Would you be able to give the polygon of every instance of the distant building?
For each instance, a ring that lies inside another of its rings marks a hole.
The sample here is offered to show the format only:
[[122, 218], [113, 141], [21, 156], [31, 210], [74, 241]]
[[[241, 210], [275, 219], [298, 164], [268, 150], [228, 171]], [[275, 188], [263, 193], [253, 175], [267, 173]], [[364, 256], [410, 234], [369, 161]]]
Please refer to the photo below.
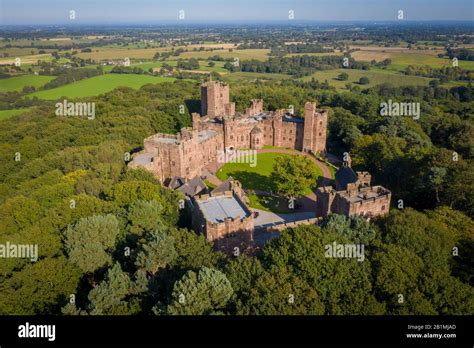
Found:
[[335, 177], [335, 189], [331, 186], [321, 187], [316, 190], [317, 202], [317, 210], [316, 215], [320, 217], [325, 217], [331, 213], [335, 213], [350, 216], [358, 215], [368, 219], [378, 216], [384, 215], [389, 212], [391, 197], [391, 192], [387, 189], [381, 186], [370, 186], [371, 182], [371, 175], [367, 172], [354, 172], [350, 165], [350, 161], [343, 164], [345, 165], [337, 171]]
[[290, 114], [288, 110], [264, 111], [263, 100], [252, 100], [250, 107], [243, 113], [235, 112], [235, 103], [230, 102], [229, 91], [229, 86], [219, 81], [211, 81], [201, 85], [201, 116], [193, 112], [192, 119], [192, 128], [184, 128], [176, 135], [165, 134], [159, 133], [144, 139], [144, 150], [134, 156], [128, 166], [133, 167], [142, 167], [150, 171], [166, 185], [174, 176], [189, 179], [202, 174], [202, 169], [208, 164], [216, 159], [219, 153], [231, 150], [244, 148], [259, 149], [266, 145], [291, 148], [310, 153], [324, 153], [326, 149], [326, 139], [328, 116], [327, 110], [317, 109], [316, 103], [307, 102], [305, 105], [304, 118], [296, 117]]

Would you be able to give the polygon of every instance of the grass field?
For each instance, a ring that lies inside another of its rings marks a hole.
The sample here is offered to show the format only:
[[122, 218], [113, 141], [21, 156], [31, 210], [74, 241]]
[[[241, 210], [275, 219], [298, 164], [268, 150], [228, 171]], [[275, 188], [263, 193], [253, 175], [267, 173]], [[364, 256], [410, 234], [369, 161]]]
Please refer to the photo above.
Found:
[[0, 110], [0, 121], [2, 120], [16, 116], [28, 111], [31, 108], [23, 108], [19, 109], [3, 110]]
[[227, 49], [222, 50], [204, 51], [198, 51], [184, 52], [178, 57], [188, 59], [193, 57], [207, 59], [208, 57], [218, 55], [224, 58], [238, 58], [241, 60], [249, 60], [254, 59], [264, 61], [268, 59], [269, 49], [245, 49], [241, 50], [235, 49], [231, 52]]
[[[33, 55], [30, 55], [18, 57], [21, 59], [21, 66], [24, 67], [24, 64], [29, 64], [36, 63], [39, 61], [49, 61], [53, 60], [51, 54], [37, 54]], [[10, 65], [15, 63], [15, 61], [16, 57], [8, 57], [6, 58], [0, 58], [0, 65]]]
[[28, 95], [29, 98], [35, 96], [41, 99], [54, 100], [64, 96], [72, 98], [99, 95], [112, 90], [120, 86], [124, 86], [134, 88], [139, 88], [144, 85], [150, 83], [157, 83], [174, 81], [176, 79], [169, 77], [157, 77], [144, 75], [124, 74], [107, 74], [90, 78], [49, 90], [39, 91]]
[[[257, 158], [256, 166], [252, 167], [247, 163], [227, 163], [215, 174], [219, 179], [225, 181], [230, 175], [235, 179], [240, 181], [245, 189], [252, 189], [269, 192], [271, 191], [275, 191], [275, 187], [270, 177], [276, 158], [281, 156], [286, 157], [292, 155], [279, 153], [258, 153]], [[322, 171], [314, 164], [314, 171], [316, 171], [319, 177], [322, 176]], [[312, 189], [308, 188], [308, 193], [310, 193]]]
[[[395, 71], [380, 69], [363, 70], [349, 69], [337, 69], [335, 70], [319, 71], [309, 76], [302, 78], [303, 80], [308, 81], [313, 77], [321, 82], [327, 80], [330, 85], [335, 87], [338, 89], [346, 89], [345, 85], [348, 83], [357, 83], [361, 77], [365, 76], [369, 78], [370, 83], [367, 85], [358, 85], [364, 88], [368, 88], [377, 85], [385, 83], [389, 83], [395, 86], [412, 85], [416, 85], [427, 86], [431, 79], [417, 76], [407, 76]], [[338, 75], [343, 72], [347, 73], [350, 78], [346, 81], [341, 81], [336, 79]]]
[[296, 211], [293, 209], [289, 209], [288, 204], [289, 204], [288, 200], [282, 197], [268, 196], [252, 194], [248, 194], [249, 202], [249, 206], [252, 208], [258, 209], [266, 211], [270, 211], [278, 214], [293, 213]]
[[[436, 56], [419, 53], [413, 53], [409, 54], [401, 53], [395, 53], [391, 55], [392, 63], [387, 69], [404, 70], [407, 66], [412, 65], [427, 65], [435, 68], [439, 68], [447, 66], [452, 67], [452, 60], [444, 58], [439, 58]], [[466, 61], [458, 60], [459, 67], [469, 70], [474, 70], [474, 61]]]
[[20, 91], [26, 86], [32, 86], [38, 88], [57, 77], [53, 76], [29, 75], [20, 75], [22, 76], [17, 76], [5, 79], [0, 79], [0, 92]]
[[223, 76], [224, 80], [232, 82], [245, 81], [266, 80], [280, 80], [290, 78], [292, 76], [284, 74], [264, 73], [242, 72], [237, 72], [235, 73], [230, 73]]
[[102, 60], [111, 59], [123, 59], [127, 57], [130, 58], [138, 58], [149, 59], [153, 58], [156, 52], [160, 52], [169, 51], [169, 48], [129, 48], [113, 48], [101, 47], [93, 50], [93, 52], [81, 52], [76, 55], [79, 57], [85, 59], [90, 59], [98, 61]]

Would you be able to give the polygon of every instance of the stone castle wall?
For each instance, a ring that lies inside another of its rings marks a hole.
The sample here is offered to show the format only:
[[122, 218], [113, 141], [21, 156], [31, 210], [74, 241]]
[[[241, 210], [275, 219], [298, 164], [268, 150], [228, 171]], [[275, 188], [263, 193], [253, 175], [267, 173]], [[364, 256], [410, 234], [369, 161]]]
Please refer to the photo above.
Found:
[[305, 103], [305, 118], [288, 117], [285, 110], [279, 110], [268, 112], [264, 111], [264, 105], [262, 100], [252, 100], [251, 105], [244, 114], [235, 115], [235, 104], [230, 102], [228, 85], [218, 81], [212, 81], [201, 85], [201, 115], [194, 113], [192, 117], [192, 129], [182, 129], [178, 135], [158, 134], [145, 139], [144, 144], [144, 150], [140, 154], [146, 153], [153, 155], [152, 163], [130, 163], [132, 167], [141, 166], [152, 171], [163, 183], [176, 175], [188, 179], [201, 174], [203, 167], [217, 158], [219, 152], [223, 152], [230, 148], [248, 148], [259, 149], [265, 146], [285, 147], [315, 153], [326, 151], [327, 111], [318, 110], [315, 103]]

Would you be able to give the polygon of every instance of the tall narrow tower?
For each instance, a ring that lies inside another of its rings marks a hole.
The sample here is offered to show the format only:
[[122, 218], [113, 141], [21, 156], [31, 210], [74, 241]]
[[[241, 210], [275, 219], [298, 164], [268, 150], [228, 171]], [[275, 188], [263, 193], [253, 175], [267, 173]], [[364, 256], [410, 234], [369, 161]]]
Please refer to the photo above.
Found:
[[310, 152], [315, 154], [323, 152], [326, 150], [327, 124], [328, 114], [326, 110], [321, 110], [317, 111], [316, 107], [316, 103], [307, 102], [305, 105], [305, 112], [304, 125], [303, 152]]
[[229, 85], [226, 84], [220, 81], [208, 81], [201, 86], [201, 115], [206, 117], [206, 115], [211, 117], [222, 116], [232, 113], [232, 105], [229, 101]]

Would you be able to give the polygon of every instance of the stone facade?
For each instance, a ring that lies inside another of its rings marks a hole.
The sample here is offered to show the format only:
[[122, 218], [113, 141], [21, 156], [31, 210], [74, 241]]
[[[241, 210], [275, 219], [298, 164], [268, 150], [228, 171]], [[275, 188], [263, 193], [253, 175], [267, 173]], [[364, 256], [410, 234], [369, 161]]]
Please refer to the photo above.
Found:
[[331, 213], [335, 213], [350, 216], [358, 215], [368, 219], [378, 216], [384, 215], [389, 212], [391, 197], [391, 192], [387, 189], [381, 186], [370, 186], [371, 182], [371, 175], [367, 172], [354, 172], [346, 162], [344, 167], [340, 168], [336, 174], [335, 188], [328, 186], [318, 188], [316, 192], [317, 200], [317, 208], [316, 215], [319, 217], [325, 217]]
[[232, 181], [231, 186], [236, 188], [228, 191], [215, 190], [208, 194], [196, 196], [191, 200], [192, 212], [192, 222], [194, 230], [203, 234], [209, 242], [215, 242], [215, 247], [221, 250], [232, 252], [233, 248], [238, 247], [242, 250], [246, 249], [252, 243], [254, 226], [253, 217], [252, 213], [245, 202], [246, 198], [244, 193], [238, 181]]
[[312, 153], [324, 153], [326, 149], [326, 139], [328, 116], [328, 112], [317, 108], [315, 103], [309, 102], [305, 104], [304, 118], [292, 116], [287, 110], [264, 111], [263, 100], [252, 100], [251, 104], [244, 113], [235, 113], [235, 104], [230, 102], [229, 91], [229, 86], [219, 81], [211, 81], [201, 85], [201, 115], [193, 113], [192, 118], [192, 128], [183, 128], [177, 135], [161, 134], [156, 134], [144, 140], [144, 150], [134, 156], [128, 166], [135, 167], [142, 167], [154, 173], [161, 181], [166, 183], [175, 176], [190, 179], [201, 174], [202, 169], [210, 162], [216, 160], [218, 153], [234, 149], [246, 148], [259, 149], [266, 145], [290, 148]]

